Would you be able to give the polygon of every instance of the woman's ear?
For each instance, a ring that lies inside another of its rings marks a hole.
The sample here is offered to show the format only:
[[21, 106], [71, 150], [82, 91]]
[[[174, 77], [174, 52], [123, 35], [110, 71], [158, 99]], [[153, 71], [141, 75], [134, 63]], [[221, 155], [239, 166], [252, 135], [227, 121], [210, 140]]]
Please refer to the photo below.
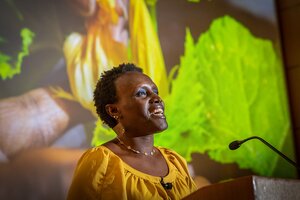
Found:
[[118, 107], [114, 104], [107, 104], [105, 107], [107, 113], [112, 117], [116, 119], [117, 117], [118, 119], [120, 115]]

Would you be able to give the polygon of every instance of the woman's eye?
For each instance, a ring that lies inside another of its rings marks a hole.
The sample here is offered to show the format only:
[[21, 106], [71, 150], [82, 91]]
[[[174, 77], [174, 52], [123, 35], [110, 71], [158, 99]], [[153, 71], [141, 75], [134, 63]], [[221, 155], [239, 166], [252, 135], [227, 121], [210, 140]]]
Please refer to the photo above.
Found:
[[144, 89], [139, 89], [136, 94], [137, 97], [144, 96], [148, 95], [147, 94], [146, 90]]
[[154, 89], [153, 92], [158, 95], [159, 94], [158, 89]]

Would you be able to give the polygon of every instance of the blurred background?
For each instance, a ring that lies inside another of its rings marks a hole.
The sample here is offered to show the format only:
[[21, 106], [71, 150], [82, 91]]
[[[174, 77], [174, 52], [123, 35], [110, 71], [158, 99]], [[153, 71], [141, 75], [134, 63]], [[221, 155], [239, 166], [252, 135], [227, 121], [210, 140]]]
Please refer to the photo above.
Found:
[[259, 141], [251, 140], [235, 151], [229, 150], [228, 144], [235, 140], [240, 140], [253, 136], [262, 137], [293, 160], [299, 160], [300, 97], [298, 91], [300, 86], [299, 55], [300, 42], [298, 37], [300, 29], [298, 22], [300, 5], [300, 0], [281, 1], [277, 0], [119, 0], [112, 1], [103, 0], [1, 0], [0, 5], [0, 178], [0, 199], [65, 199], [77, 161], [86, 149], [100, 145], [116, 135], [98, 119], [93, 106], [92, 93], [96, 82], [103, 71], [125, 62], [132, 62], [143, 68], [144, 72], [150, 76], [158, 86], [166, 105], [166, 112], [169, 129], [155, 136], [155, 144], [173, 149], [187, 159], [191, 173], [200, 187], [209, 184], [244, 176], [253, 175], [281, 178], [299, 178], [295, 168]]

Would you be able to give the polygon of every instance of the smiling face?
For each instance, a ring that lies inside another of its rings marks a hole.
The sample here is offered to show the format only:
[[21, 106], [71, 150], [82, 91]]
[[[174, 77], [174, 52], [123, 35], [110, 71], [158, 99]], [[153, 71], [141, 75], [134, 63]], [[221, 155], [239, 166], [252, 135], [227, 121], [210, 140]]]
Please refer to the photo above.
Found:
[[151, 134], [165, 130], [168, 127], [164, 113], [164, 105], [162, 100], [158, 95], [158, 91], [157, 87], [149, 77], [141, 73], [137, 72], [127, 72], [118, 78], [115, 82], [117, 97], [118, 100], [117, 103], [113, 104], [114, 109], [110, 109], [116, 114], [120, 117], [120, 121], [124, 127], [126, 131], [126, 133], [133, 137], [138, 136], [142, 136]]

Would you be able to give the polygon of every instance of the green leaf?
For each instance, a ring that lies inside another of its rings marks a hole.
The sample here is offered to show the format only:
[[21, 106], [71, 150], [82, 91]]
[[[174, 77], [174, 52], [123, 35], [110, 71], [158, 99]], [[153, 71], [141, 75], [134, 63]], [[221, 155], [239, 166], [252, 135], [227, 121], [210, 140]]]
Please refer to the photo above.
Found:
[[[20, 33], [22, 40], [22, 48], [18, 55], [16, 59], [11, 58], [10, 56], [0, 52], [0, 75], [3, 80], [8, 79], [6, 78], [11, 78], [17, 74], [21, 73], [21, 67], [24, 57], [29, 55], [29, 47], [33, 41], [34, 35], [35, 34], [28, 29], [27, 28], [23, 28]], [[1, 41], [5, 41], [1, 37]]]
[[187, 0], [188, 2], [193, 3], [200, 3], [201, 0]]
[[[283, 149], [283, 145], [286, 139], [291, 133], [291, 128], [287, 103], [284, 78], [280, 59], [270, 41], [253, 36], [247, 28], [229, 16], [225, 16], [213, 21], [208, 31], [202, 34], [195, 44], [189, 31], [187, 30], [185, 46], [185, 54], [181, 58], [177, 77], [172, 82], [172, 90], [170, 95], [166, 100], [166, 113], [170, 128], [156, 136], [156, 144], [172, 148], [189, 160], [192, 152], [203, 153], [207, 152], [212, 159], [221, 163], [231, 163], [235, 162], [242, 168], [250, 169], [259, 174], [271, 176], [278, 162], [278, 156], [258, 142], [249, 142], [237, 151], [230, 151], [227, 146], [232, 140], [243, 139], [255, 135], [262, 137], [279, 149]], [[291, 156], [294, 152], [286, 152]]]
[[98, 146], [116, 137], [116, 134], [111, 128], [104, 124], [99, 120], [98, 120], [96, 124], [96, 126], [94, 130], [92, 142], [91, 141], [92, 146]]

